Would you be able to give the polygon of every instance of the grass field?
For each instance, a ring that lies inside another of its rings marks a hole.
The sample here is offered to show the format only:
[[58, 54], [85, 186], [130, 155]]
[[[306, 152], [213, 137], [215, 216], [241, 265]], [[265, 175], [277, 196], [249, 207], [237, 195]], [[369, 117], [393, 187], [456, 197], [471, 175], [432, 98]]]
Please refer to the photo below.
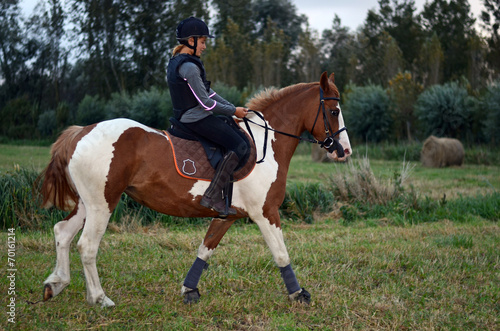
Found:
[[[496, 223], [478, 221], [473, 224], [457, 224], [447, 221], [409, 227], [344, 227], [331, 220], [312, 225], [294, 224], [284, 226], [285, 237], [299, 281], [312, 295], [312, 305], [305, 306], [289, 301], [278, 271], [256, 226], [252, 224], [238, 224], [231, 228], [213, 257], [200, 282], [201, 301], [194, 305], [183, 305], [180, 293], [180, 287], [206, 229], [202, 226], [172, 229], [160, 227], [142, 228], [136, 233], [107, 232], [101, 245], [98, 266], [105, 292], [118, 306], [108, 309], [89, 306], [85, 300], [85, 283], [79, 256], [74, 246], [71, 252], [72, 282], [60, 295], [47, 302], [31, 304], [41, 299], [43, 281], [51, 272], [56, 260], [51, 233], [16, 233], [16, 268], [16, 325], [3, 324], [10, 328], [37, 330], [95, 329], [158, 330], [326, 330], [378, 329], [395, 330], [473, 329], [492, 330], [498, 329], [500, 291], [499, 282], [499, 229]], [[4, 234], [0, 240], [1, 247], [6, 247]], [[6, 288], [6, 277], [1, 277], [2, 288]], [[4, 294], [1, 306], [6, 307], [7, 299]]]
[[[208, 227], [208, 220], [203, 224], [166, 226], [158, 224], [143, 226], [138, 222], [111, 224], [101, 244], [97, 263], [105, 293], [116, 303], [116, 307], [107, 309], [89, 306], [85, 300], [85, 281], [75, 239], [70, 253], [72, 283], [58, 296], [47, 302], [41, 302], [43, 283], [55, 266], [55, 251], [52, 231], [27, 231], [16, 229], [15, 266], [16, 316], [15, 323], [9, 323], [5, 313], [0, 328], [23, 330], [81, 330], [85, 329], [168, 330], [382, 330], [500, 330], [500, 230], [497, 221], [487, 221], [478, 216], [461, 223], [445, 217], [439, 221], [413, 225], [406, 223], [397, 227], [388, 222], [356, 222], [347, 226], [333, 213], [317, 219], [311, 224], [284, 221], [283, 229], [290, 256], [300, 284], [312, 293], [312, 304], [305, 306], [289, 301], [279, 273], [257, 227], [240, 220], [231, 228], [221, 242], [200, 282], [201, 301], [194, 305], [183, 305], [180, 293], [183, 279], [196, 256], [196, 251]], [[415, 187], [422, 196], [438, 200], [465, 196], [498, 192], [500, 188], [500, 167], [468, 165], [459, 168], [427, 169], [415, 164], [406, 185]], [[305, 152], [294, 156], [290, 167], [289, 182], [327, 183], [332, 174], [347, 171], [348, 164], [314, 164]], [[12, 151], [0, 144], [0, 172], [13, 170], [13, 166], [43, 168], [48, 160], [48, 147], [37, 147], [32, 150], [16, 147]], [[401, 171], [402, 161], [370, 160], [373, 172], [383, 180], [393, 180], [394, 174]], [[0, 278], [1, 304], [5, 312], [13, 295], [8, 294], [10, 283], [4, 272]], [[0, 260], [7, 265], [7, 232], [0, 233]]]

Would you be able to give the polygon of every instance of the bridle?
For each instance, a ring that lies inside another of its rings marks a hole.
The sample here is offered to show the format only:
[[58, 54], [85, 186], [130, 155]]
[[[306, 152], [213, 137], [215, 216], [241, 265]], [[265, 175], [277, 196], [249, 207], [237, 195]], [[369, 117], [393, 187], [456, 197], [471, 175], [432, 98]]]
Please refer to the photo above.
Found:
[[[341, 157], [345, 156], [343, 147], [340, 143], [338, 138], [336, 138], [340, 133], [348, 130], [345, 126], [332, 134], [330, 134], [331, 128], [330, 122], [327, 115], [325, 105], [325, 100], [331, 100], [340, 101], [340, 98], [334, 97], [324, 97], [323, 90], [320, 85], [320, 102], [313, 126], [309, 132], [313, 132], [321, 111], [323, 115], [323, 120], [325, 127], [325, 132], [326, 138], [322, 141], [315, 139], [310, 139], [273, 129], [268, 127], [263, 115], [257, 111], [249, 109], [249, 110], [257, 115], [266, 125], [262, 125], [244, 117], [243, 120], [252, 139], [255, 144], [255, 139], [249, 125], [251, 123], [265, 129], [264, 145], [262, 158], [256, 163], [262, 163], [265, 159], [267, 147], [268, 134], [268, 130], [306, 142], [318, 144], [323, 148], [324, 148], [330, 153], [337, 150], [337, 156]], [[330, 110], [333, 116], [338, 116], [338, 112], [337, 114]]]

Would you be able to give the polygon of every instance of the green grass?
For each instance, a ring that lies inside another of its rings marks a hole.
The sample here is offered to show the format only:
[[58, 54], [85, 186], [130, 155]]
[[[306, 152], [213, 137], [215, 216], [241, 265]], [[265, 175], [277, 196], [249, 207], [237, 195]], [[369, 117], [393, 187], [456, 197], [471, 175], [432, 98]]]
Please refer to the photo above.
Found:
[[[134, 217], [135, 203], [125, 199], [111, 222], [100, 246], [97, 265], [105, 292], [116, 303], [116, 307], [107, 309], [89, 306], [85, 300], [85, 281], [75, 239], [70, 253], [72, 283], [58, 296], [47, 302], [41, 302], [43, 283], [55, 266], [54, 237], [49, 227], [63, 215], [52, 213], [44, 215], [30, 209], [25, 188], [33, 176], [33, 158], [22, 148], [11, 153], [20, 166], [19, 170], [8, 169], [2, 174], [4, 166], [13, 162], [1, 148], [0, 167], [3, 193], [15, 192], [7, 203], [20, 202], [17, 213], [25, 212], [24, 225], [16, 229], [16, 325], [7, 324], [6, 314], [0, 328], [24, 330], [109, 329], [143, 330], [160, 329], [185, 330], [348, 330], [442, 329], [449, 330], [498, 330], [500, 305], [499, 266], [500, 229], [498, 224], [500, 179], [498, 166], [466, 165], [460, 168], [430, 169], [415, 165], [399, 194], [378, 204], [334, 197], [331, 178], [346, 174], [358, 161], [348, 164], [314, 164], [301, 145], [290, 167], [283, 223], [283, 234], [300, 284], [312, 293], [312, 305], [304, 306], [288, 300], [283, 282], [257, 226], [243, 220], [236, 223], [222, 240], [200, 282], [201, 301], [194, 305], [183, 305], [180, 293], [182, 282], [196, 256], [196, 251], [208, 227], [208, 220], [163, 219], [148, 209], [144, 214], [148, 221], [141, 221]], [[390, 188], [401, 173], [402, 161], [370, 160], [369, 172], [373, 172], [377, 186]], [[8, 281], [4, 271], [0, 277], [1, 303], [5, 308], [11, 296], [7, 295]], [[7, 263], [7, 232], [0, 234], [0, 260]], [[30, 218], [33, 223], [40, 231], [29, 230]], [[49, 226], [40, 226], [42, 218]], [[292, 222], [287, 217], [299, 217]]]
[[[158, 226], [141, 228], [137, 233], [120, 233], [108, 231], [103, 239], [98, 257], [98, 268], [103, 286], [108, 296], [116, 302], [116, 307], [107, 309], [89, 306], [85, 300], [85, 283], [81, 263], [74, 244], [71, 253], [72, 282], [60, 295], [47, 302], [30, 304], [41, 299], [43, 281], [55, 266], [55, 254], [52, 234], [46, 232], [16, 233], [17, 297], [15, 329], [45, 330], [84, 329], [111, 329], [238, 330], [379, 329], [383, 330], [406, 329], [430, 330], [435, 329], [497, 329], [500, 294], [498, 283], [498, 266], [499, 228], [497, 223], [481, 222], [458, 224], [447, 221], [408, 227], [368, 227], [361, 225], [348, 228], [328, 219], [311, 225], [301, 224], [284, 224], [284, 234], [299, 282], [312, 294], [312, 305], [305, 306], [289, 301], [278, 271], [257, 227], [252, 224], [235, 224], [222, 241], [200, 283], [201, 301], [194, 305], [183, 305], [180, 291], [183, 279], [195, 257], [197, 248], [206, 231], [206, 226], [192, 226], [174, 230]], [[0, 246], [6, 248], [6, 235], [1, 235]], [[1, 306], [6, 307], [8, 298], [4, 292]], [[2, 288], [6, 288], [7, 280], [1, 276]]]
[[7, 144], [0, 144], [0, 173], [21, 168], [19, 167], [34, 169], [40, 172], [47, 165], [50, 160], [50, 147], [42, 146], [23, 146]]

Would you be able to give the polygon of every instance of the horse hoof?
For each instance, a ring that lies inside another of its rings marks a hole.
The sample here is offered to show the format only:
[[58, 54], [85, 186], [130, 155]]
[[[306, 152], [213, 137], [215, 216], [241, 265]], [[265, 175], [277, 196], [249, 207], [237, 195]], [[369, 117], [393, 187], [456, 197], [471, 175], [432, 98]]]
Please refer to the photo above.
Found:
[[306, 304], [310, 304], [311, 300], [311, 294], [303, 288], [302, 288], [301, 292], [295, 297], [295, 300], [298, 302]]
[[52, 287], [48, 284], [47, 283], [44, 287], [43, 301], [46, 301], [52, 298], [53, 296], [53, 292]]
[[199, 301], [200, 297], [200, 295], [198, 290], [197, 288], [192, 290], [184, 292], [184, 298], [183, 302], [186, 304], [196, 303]]
[[112, 300], [105, 296], [102, 301], [101, 303], [101, 307], [111, 307], [115, 306], [115, 304]]

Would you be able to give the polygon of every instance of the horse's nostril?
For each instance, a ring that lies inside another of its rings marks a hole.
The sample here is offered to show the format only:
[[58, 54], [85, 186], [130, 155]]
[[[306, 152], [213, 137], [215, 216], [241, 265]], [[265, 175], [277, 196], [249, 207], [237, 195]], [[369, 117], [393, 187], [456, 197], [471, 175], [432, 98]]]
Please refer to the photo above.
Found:
[[348, 155], [350, 154], [349, 148], [348, 150], [347, 147], [344, 151], [345, 154]]

